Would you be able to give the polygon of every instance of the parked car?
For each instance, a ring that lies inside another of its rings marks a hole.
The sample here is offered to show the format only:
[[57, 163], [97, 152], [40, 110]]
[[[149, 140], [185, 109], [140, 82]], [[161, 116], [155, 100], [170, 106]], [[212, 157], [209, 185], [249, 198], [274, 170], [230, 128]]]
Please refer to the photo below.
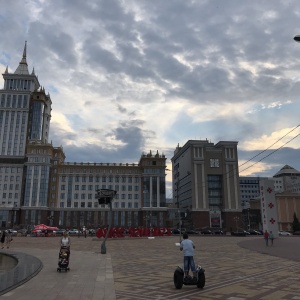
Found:
[[231, 235], [236, 236], [246, 236], [247, 235], [246, 231], [242, 230], [243, 231], [239, 230], [241, 231], [233, 231], [232, 230]]
[[56, 237], [57, 236], [62, 236], [66, 230], [64, 229], [57, 229], [59, 230], [55, 230]]
[[186, 233], [189, 234], [199, 234], [199, 232], [195, 230], [194, 230], [190, 229], [192, 230], [187, 230]]
[[214, 232], [213, 233], [217, 235], [222, 235], [225, 233], [221, 230], [214, 230]]
[[95, 235], [96, 234], [96, 230], [94, 229], [89, 229], [88, 231], [89, 235]]
[[181, 232], [181, 234], [185, 233], [186, 229], [185, 228], [181, 228], [181, 230], [177, 228], [174, 228], [171, 230], [172, 234], [180, 234]]
[[249, 230], [250, 235], [262, 235], [262, 233], [256, 230], [251, 229], [250, 232]]
[[291, 236], [291, 233], [290, 233], [286, 231], [279, 231], [279, 235], [282, 236]]
[[208, 229], [203, 229], [205, 230], [201, 230], [201, 234], [207, 235], [211, 235], [214, 233], [212, 231]]
[[71, 235], [78, 235], [80, 233], [78, 229], [72, 229], [68, 231], [68, 234]]

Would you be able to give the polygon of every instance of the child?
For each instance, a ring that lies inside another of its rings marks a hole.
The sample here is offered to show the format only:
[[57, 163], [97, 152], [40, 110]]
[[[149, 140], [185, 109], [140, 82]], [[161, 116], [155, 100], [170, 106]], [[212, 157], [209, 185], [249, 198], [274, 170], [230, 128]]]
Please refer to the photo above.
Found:
[[189, 271], [190, 268], [193, 273], [193, 281], [197, 281], [197, 275], [194, 261], [193, 257], [194, 255], [194, 251], [195, 247], [193, 242], [192, 241], [188, 239], [188, 234], [186, 233], [183, 234], [183, 239], [180, 245], [180, 250], [184, 252], [184, 271], [185, 279], [188, 275]]

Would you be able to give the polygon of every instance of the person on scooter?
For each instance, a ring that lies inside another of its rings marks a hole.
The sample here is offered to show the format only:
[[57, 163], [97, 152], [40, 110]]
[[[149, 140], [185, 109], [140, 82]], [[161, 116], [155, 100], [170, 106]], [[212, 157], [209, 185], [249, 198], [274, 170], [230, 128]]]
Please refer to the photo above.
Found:
[[184, 280], [187, 278], [189, 271], [190, 268], [193, 273], [193, 281], [197, 282], [197, 275], [194, 260], [194, 252], [195, 246], [192, 240], [188, 239], [188, 234], [186, 233], [183, 234], [183, 239], [180, 245], [180, 250], [183, 251], [184, 255]]

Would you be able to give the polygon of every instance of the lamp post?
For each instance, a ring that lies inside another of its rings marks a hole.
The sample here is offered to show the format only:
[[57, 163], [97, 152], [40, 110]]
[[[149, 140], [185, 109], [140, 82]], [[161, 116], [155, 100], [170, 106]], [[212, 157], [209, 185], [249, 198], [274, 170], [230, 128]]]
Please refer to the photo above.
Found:
[[98, 198], [98, 203], [101, 204], [108, 204], [110, 209], [110, 215], [109, 226], [105, 236], [104, 240], [101, 245], [101, 254], [106, 254], [106, 241], [111, 228], [112, 218], [112, 201], [115, 196], [117, 192], [115, 190], [107, 189], [100, 189], [96, 191], [98, 192], [97, 193], [96, 197]]
[[250, 208], [247, 209], [248, 215], [248, 229], [250, 232], [250, 224], [251, 226], [250, 221]]
[[296, 35], [294, 38], [294, 39], [296, 42], [300, 42], [300, 35]]
[[238, 225], [239, 217], [235, 216], [234, 219], [236, 223], [236, 232], [238, 232]]

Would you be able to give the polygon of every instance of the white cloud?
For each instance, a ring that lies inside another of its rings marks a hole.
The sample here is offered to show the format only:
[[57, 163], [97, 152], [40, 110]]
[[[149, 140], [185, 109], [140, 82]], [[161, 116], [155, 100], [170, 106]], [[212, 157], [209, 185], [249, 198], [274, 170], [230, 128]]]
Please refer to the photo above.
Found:
[[[298, 2], [293, 0], [288, 2], [277, 0], [271, 2], [254, 0], [250, 2], [230, 0], [226, 1], [156, 1], [115, 1], [49, 1], [21, 0], [14, 0], [1, 5], [0, 22], [2, 33], [0, 44], [0, 67], [3, 74], [7, 64], [10, 71], [14, 71], [20, 61], [25, 40], [28, 40], [27, 57], [30, 71], [33, 66], [42, 86], [50, 91], [53, 104], [50, 138], [63, 147], [72, 161], [87, 157], [85, 145], [89, 144], [89, 159], [97, 161], [99, 157], [111, 161], [139, 158], [137, 153], [151, 149], [170, 153], [177, 143], [184, 144], [189, 138], [201, 137], [216, 142], [220, 140], [238, 140], [243, 162], [256, 151], [260, 152], [299, 123], [299, 59], [300, 45], [293, 42], [293, 35], [300, 34], [295, 27], [299, 18]], [[261, 163], [254, 167], [256, 173], [270, 172], [285, 162], [286, 157], [282, 154], [277, 160]], [[300, 146], [297, 139], [287, 145], [297, 150]]]

